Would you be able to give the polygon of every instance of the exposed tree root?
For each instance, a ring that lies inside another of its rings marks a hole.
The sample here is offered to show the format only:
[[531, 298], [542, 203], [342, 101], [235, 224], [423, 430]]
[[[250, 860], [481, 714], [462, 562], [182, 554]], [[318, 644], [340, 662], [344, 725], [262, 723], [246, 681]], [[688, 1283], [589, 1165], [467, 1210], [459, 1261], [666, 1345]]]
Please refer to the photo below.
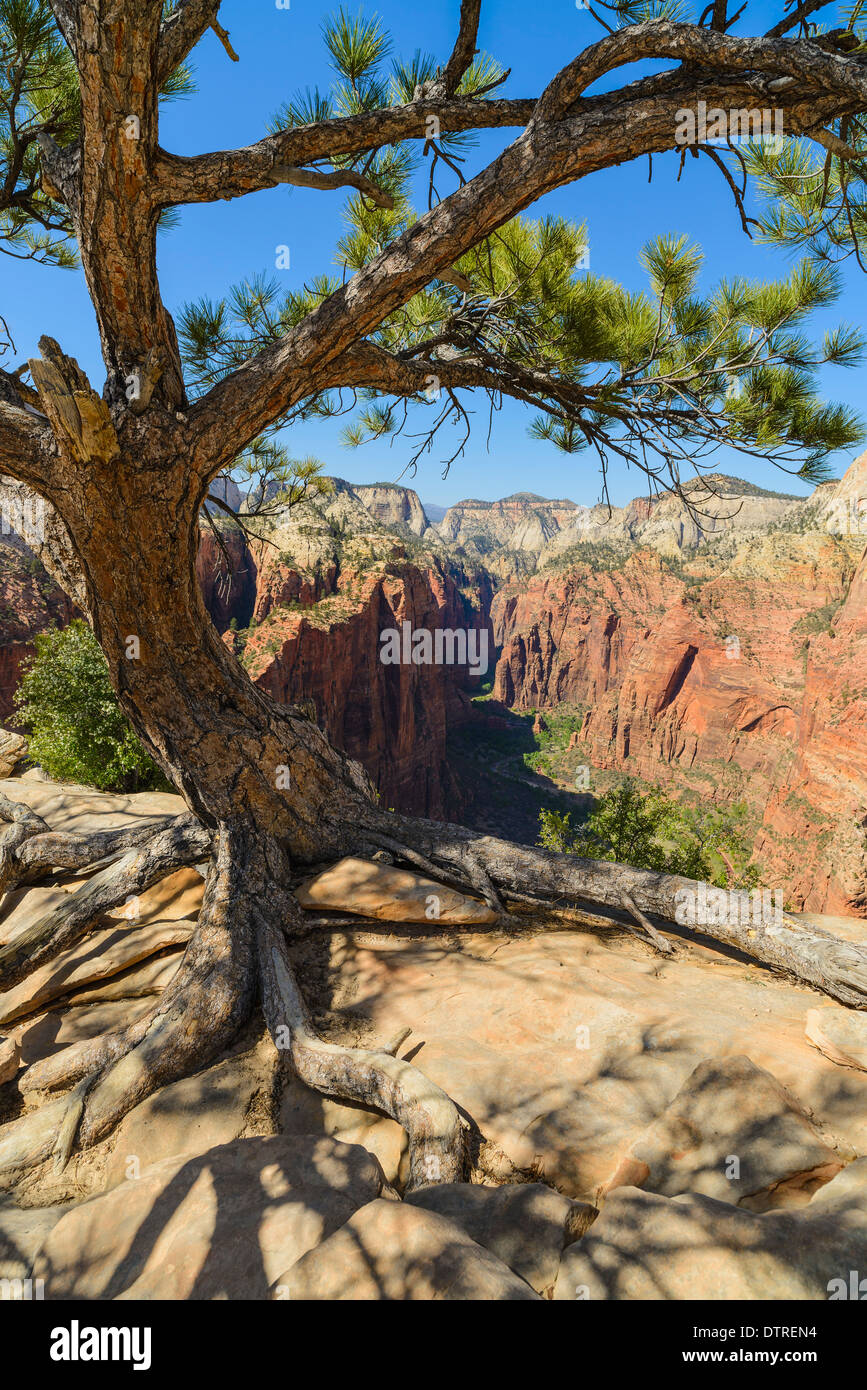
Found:
[[24, 1090], [74, 1086], [72, 1090], [0, 1130], [0, 1175], [30, 1168], [54, 1155], [61, 1168], [75, 1145], [90, 1147], [108, 1134], [126, 1113], [155, 1090], [206, 1065], [230, 1043], [250, 1013], [255, 995], [256, 979], [242, 865], [247, 847], [243, 837], [223, 830], [217, 834], [217, 853], [208, 875], [200, 918], [176, 974], [151, 1011], [131, 1025], [69, 1048], [28, 1070]]
[[100, 871], [67, 899], [0, 948], [0, 987], [7, 990], [81, 939], [102, 914], [122, 904], [129, 898], [143, 892], [178, 867], [195, 862], [209, 853], [211, 835], [189, 816], [177, 818], [168, 828], [148, 838], [143, 846], [126, 851], [121, 859]]
[[[405, 1034], [377, 1049], [358, 1049], [325, 1041], [315, 1031], [292, 965], [289, 940], [305, 931], [306, 922], [288, 888], [290, 867], [278, 842], [247, 824], [218, 827], [200, 918], [175, 977], [147, 1015], [124, 1028], [78, 1044], [31, 1066], [18, 1083], [22, 1093], [65, 1092], [0, 1130], [0, 1176], [55, 1158], [62, 1167], [75, 1147], [99, 1143], [130, 1109], [156, 1089], [206, 1065], [225, 1049], [249, 1015], [258, 983], [265, 1019], [275, 1043], [305, 1084], [327, 1095], [367, 1106], [396, 1119], [410, 1137], [410, 1187], [465, 1178], [473, 1142], [473, 1127], [444, 1092], [415, 1067], [395, 1057]], [[699, 893], [702, 886], [687, 879], [520, 846], [454, 826], [387, 815], [372, 807], [341, 831], [346, 847], [380, 848], [440, 881], [481, 895], [501, 915], [507, 901], [564, 909], [593, 924], [623, 925], [623, 913], [631, 917], [656, 949], [670, 955], [671, 947], [647, 917], [673, 920], [681, 892]], [[101, 856], [124, 855], [102, 869], [60, 908], [0, 952], [3, 980], [13, 983], [83, 934], [98, 914], [143, 890], [182, 863], [196, 862], [210, 850], [213, 836], [187, 816], [133, 847], [113, 831], [90, 848]], [[867, 1007], [867, 952], [852, 944], [802, 926], [784, 915], [782, 925], [732, 922], [694, 928], [697, 935], [719, 939], [856, 1007]], [[83, 866], [84, 841], [53, 836], [39, 819], [17, 812], [0, 848], [0, 861], [26, 873], [50, 861]]]
[[28, 840], [49, 830], [45, 821], [23, 803], [14, 802], [0, 794], [0, 819], [10, 823], [0, 836], [0, 894], [17, 881], [19, 869], [18, 862], [18, 855], [21, 848]]
[[324, 1041], [316, 1034], [293, 972], [285, 937], [266, 917], [258, 915], [257, 936], [265, 1019], [277, 1048], [288, 1053], [295, 1071], [305, 1084], [332, 1097], [348, 1099], [376, 1109], [396, 1120], [408, 1133], [410, 1158], [409, 1190], [427, 1184], [460, 1181], [464, 1176], [466, 1153], [464, 1122], [452, 1100], [416, 1067], [393, 1056], [406, 1034], [401, 1035], [382, 1050], [356, 1049]]
[[721, 912], [722, 921], [710, 913], [696, 926], [684, 924], [682, 907], [685, 896], [698, 904], [708, 886], [683, 877], [529, 847], [472, 832], [464, 827], [389, 814], [372, 807], [358, 833], [368, 840], [385, 833], [396, 853], [404, 842], [411, 855], [421, 855], [441, 877], [443, 872], [462, 881], [469, 892], [477, 885], [467, 867], [467, 851], [483, 868], [502, 897], [525, 901], [529, 891], [536, 902], [547, 902], [552, 907], [604, 906], [629, 913], [646, 927], [647, 913], [678, 924], [677, 931], [720, 941], [853, 1007], [867, 1009], [867, 949], [796, 920], [786, 912], [766, 920], [759, 913], [746, 920], [736, 911]]
[[16, 852], [18, 874], [15, 885], [30, 883], [52, 870], [92, 872], [106, 866], [107, 861], [116, 857], [124, 851], [145, 844], [161, 831], [169, 828], [179, 818], [171, 816], [149, 818], [141, 823], [116, 829], [83, 833], [55, 832], [40, 833], [24, 842]]

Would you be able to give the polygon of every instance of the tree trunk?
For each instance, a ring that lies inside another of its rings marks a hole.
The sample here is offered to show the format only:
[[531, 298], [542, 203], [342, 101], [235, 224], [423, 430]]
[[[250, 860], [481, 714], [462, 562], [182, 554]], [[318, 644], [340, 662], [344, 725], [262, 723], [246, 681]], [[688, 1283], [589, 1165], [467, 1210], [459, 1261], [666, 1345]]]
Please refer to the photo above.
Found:
[[[434, 876], [480, 895], [501, 912], [504, 899], [547, 905], [604, 904], [617, 919], [674, 918], [678, 890], [697, 886], [682, 878], [513, 845], [460, 828], [383, 812], [363, 769], [333, 748], [315, 724], [291, 707], [280, 707], [253, 685], [230, 649], [220, 640], [205, 610], [195, 572], [201, 494], [182, 458], [183, 416], [165, 425], [174, 450], [156, 457], [153, 425], [134, 456], [92, 460], [68, 475], [68, 488], [52, 498], [66, 526], [83, 582], [79, 589], [126, 716], [209, 835], [214, 850], [201, 917], [176, 977], [148, 1014], [134, 1024], [64, 1051], [29, 1069], [22, 1090], [68, 1090], [67, 1096], [5, 1127], [0, 1140], [0, 1177], [51, 1157], [64, 1164], [75, 1142], [95, 1143], [147, 1094], [217, 1056], [248, 1016], [258, 993], [271, 1034], [298, 1076], [316, 1089], [380, 1109], [402, 1123], [410, 1136], [411, 1184], [455, 1180], [466, 1170], [467, 1128], [450, 1098], [395, 1055], [395, 1045], [359, 1052], [315, 1037], [286, 944], [304, 923], [288, 885], [293, 866], [382, 849]], [[858, 1007], [867, 1006], [867, 952], [787, 920], [781, 930], [701, 929]], [[201, 848], [184, 819], [129, 853], [62, 912], [38, 924], [33, 958], [43, 962], [86, 930], [106, 895], [120, 893], [127, 873], [151, 882], [152, 864], [186, 862]], [[52, 852], [37, 823], [18, 822], [1, 857], [10, 880]], [[55, 559], [69, 567], [68, 545], [63, 541]], [[19, 951], [6, 965], [21, 978]], [[80, 863], [78, 845], [65, 848]]]

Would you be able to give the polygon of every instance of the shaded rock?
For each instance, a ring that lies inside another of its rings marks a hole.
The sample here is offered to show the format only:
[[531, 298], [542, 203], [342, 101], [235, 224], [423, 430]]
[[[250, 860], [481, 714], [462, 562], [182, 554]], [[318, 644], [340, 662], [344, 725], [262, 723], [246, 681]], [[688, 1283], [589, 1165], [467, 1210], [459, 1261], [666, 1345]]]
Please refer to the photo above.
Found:
[[202, 876], [194, 867], [183, 867], [130, 900], [123, 906], [106, 913], [103, 920], [135, 925], [140, 927], [160, 922], [171, 922], [197, 919], [204, 894], [204, 884]]
[[15, 1077], [19, 1069], [21, 1054], [20, 1042], [14, 1037], [2, 1037], [0, 1041], [0, 1086]]
[[199, 1156], [239, 1138], [245, 1127], [252, 1100], [263, 1081], [245, 1058], [233, 1058], [158, 1090], [127, 1114], [118, 1128], [116, 1141], [107, 1164], [105, 1188], [111, 1188], [126, 1180], [132, 1171], [140, 1173], [167, 1158], [182, 1155]]
[[176, 973], [183, 956], [182, 949], [158, 956], [120, 972], [103, 983], [76, 991], [69, 1002], [77, 1006], [128, 1000], [150, 997], [161, 993]]
[[15, 1029], [15, 1036], [20, 1044], [22, 1065], [27, 1066], [78, 1042], [90, 1039], [134, 1021], [152, 1006], [152, 999], [130, 1000], [52, 1010]]
[[293, 1077], [285, 1089], [280, 1102], [278, 1129], [284, 1135], [321, 1133], [347, 1144], [363, 1145], [380, 1163], [389, 1183], [397, 1183], [402, 1159], [407, 1150], [408, 1142], [406, 1132], [395, 1120], [364, 1108], [337, 1101], [312, 1090]]
[[434, 1212], [458, 1225], [471, 1239], [494, 1254], [539, 1293], [552, 1286], [556, 1279], [563, 1249], [588, 1227], [595, 1214], [594, 1208], [572, 1201], [542, 1184], [515, 1184], [487, 1187], [462, 1183], [424, 1187], [409, 1194], [405, 1200], [410, 1204]]
[[77, 988], [111, 977], [170, 946], [186, 944], [192, 930], [192, 923], [157, 923], [125, 930], [114, 927], [92, 931], [73, 948], [63, 953], [5, 993], [0, 1008], [0, 1023], [34, 1012], [51, 999], [63, 996]]
[[721, 1059], [706, 1059], [694, 1070], [656, 1123], [634, 1145], [609, 1186], [633, 1185], [668, 1196], [695, 1191], [722, 1201], [750, 1205], [751, 1209], [806, 1202], [810, 1191], [841, 1169], [841, 1158], [823, 1142], [806, 1116], [775, 1078], [743, 1055]]
[[484, 904], [424, 877], [406, 870], [361, 859], [346, 858], [298, 887], [296, 895], [302, 907], [344, 911], [380, 920], [410, 922], [482, 924], [497, 922], [496, 914]]
[[10, 730], [0, 727], [0, 778], [9, 778], [26, 762], [28, 755], [28, 744], [26, 738]]
[[[41, 770], [31, 769], [27, 775], [0, 785], [0, 790], [11, 799], [27, 804], [43, 818], [52, 830], [82, 832], [152, 822], [156, 823], [164, 817], [184, 814], [187, 809], [182, 798], [173, 793], [152, 792], [130, 793], [105, 793], [83, 786], [58, 783], [46, 778]], [[30, 776], [37, 771], [40, 775]]]
[[807, 1039], [826, 1056], [840, 1065], [867, 1071], [867, 1016], [860, 1012], [836, 1006], [827, 1006], [808, 1011], [805, 1032]]
[[74, 1208], [54, 1227], [34, 1265], [34, 1277], [44, 1278], [46, 1299], [263, 1299], [278, 1274], [344, 1224], [357, 1208], [376, 1199], [384, 1187], [380, 1165], [365, 1150], [314, 1136], [294, 1136], [290, 1142], [283, 1138], [250, 1138], [216, 1148], [201, 1156], [167, 1158], [108, 1192]]
[[807, 1215], [836, 1216], [838, 1220], [853, 1228], [867, 1228], [867, 1157], [861, 1157], [849, 1164], [829, 1182], [814, 1193], [807, 1209]]
[[0, 1279], [25, 1279], [29, 1277], [35, 1258], [45, 1239], [61, 1217], [68, 1211], [70, 1207], [61, 1205], [43, 1208], [23, 1209], [7, 1206], [0, 1206]]
[[364, 1206], [334, 1234], [278, 1278], [271, 1296], [296, 1300], [435, 1301], [520, 1300], [536, 1298], [531, 1288], [488, 1250], [473, 1241], [459, 1226], [439, 1215], [415, 1205], [379, 1200]]
[[67, 901], [70, 891], [67, 886], [50, 886], [34, 885], [10, 890], [4, 895], [0, 910], [0, 944], [10, 942], [40, 918]]
[[554, 1301], [571, 1301], [577, 1298], [663, 1300], [827, 1300], [835, 1287], [832, 1281], [849, 1278], [850, 1271], [867, 1268], [867, 1231], [814, 1200], [803, 1211], [756, 1214], [697, 1194], [670, 1198], [625, 1187], [611, 1194], [589, 1234], [564, 1253], [554, 1292]]

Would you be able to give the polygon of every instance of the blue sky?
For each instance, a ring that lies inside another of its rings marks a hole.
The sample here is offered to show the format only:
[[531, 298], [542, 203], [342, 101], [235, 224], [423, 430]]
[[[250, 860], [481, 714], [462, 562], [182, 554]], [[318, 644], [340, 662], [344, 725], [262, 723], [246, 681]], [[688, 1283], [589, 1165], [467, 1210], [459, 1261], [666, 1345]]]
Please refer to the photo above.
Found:
[[[600, 173], [549, 196], [531, 211], [555, 213], [588, 223], [592, 269], [636, 289], [644, 284], [637, 254], [648, 237], [667, 231], [685, 233], [704, 247], [706, 288], [722, 275], [741, 274], [762, 279], [786, 272], [788, 258], [745, 238], [731, 197], [710, 161], [689, 159], [679, 185], [675, 155], [655, 159], [653, 183], [647, 184], [647, 161]], [[300, 89], [330, 80], [320, 24], [337, 7], [312, 0], [293, 0], [287, 10], [269, 0], [224, 0], [220, 15], [242, 60], [231, 64], [213, 33], [207, 35], [194, 54], [198, 92], [193, 98], [164, 107], [160, 138], [166, 148], [185, 154], [243, 145], [261, 137], [279, 104]], [[218, 297], [234, 282], [261, 271], [279, 275], [287, 290], [332, 267], [333, 247], [341, 232], [341, 194], [280, 188], [230, 202], [183, 210], [179, 228], [160, 237], [158, 258], [164, 299], [172, 312], [198, 296]], [[595, 455], [566, 456], [526, 435], [530, 413], [511, 402], [496, 416], [488, 442], [487, 400], [478, 398], [471, 442], [443, 480], [441, 449], [420, 461], [415, 478], [404, 479], [426, 499], [446, 505], [464, 497], [495, 498], [523, 490], [590, 503], [598, 500], [600, 481]], [[485, 0], [480, 45], [513, 71], [502, 94], [523, 97], [537, 95], [555, 71], [603, 31], [572, 0]], [[95, 383], [103, 377], [93, 314], [81, 275], [0, 258], [0, 306], [16, 341], [16, 362], [35, 353], [38, 336], [47, 332], [81, 361]], [[293, 453], [321, 457], [328, 471], [356, 482], [398, 479], [412, 449], [406, 438], [350, 450], [340, 443], [343, 421], [296, 426], [288, 440]], [[460, 0], [428, 0], [422, 7], [399, 0], [364, 5], [365, 14], [378, 13], [394, 37], [394, 51], [407, 58], [419, 47], [445, 60], [454, 39]], [[811, 320], [817, 334], [836, 321], [867, 323], [867, 276], [844, 267], [844, 296], [834, 309]], [[763, 486], [801, 492], [808, 490], [767, 462], [720, 456], [720, 466]], [[861, 408], [865, 367], [829, 370], [823, 379], [827, 394]], [[610, 485], [612, 500], [619, 504], [642, 492], [641, 475], [614, 466]], [[518, 132], [484, 134], [468, 159], [471, 174]], [[751, 6], [750, 32], [761, 32], [781, 11], [765, 4]], [[275, 271], [275, 249], [290, 246], [291, 270]], [[834, 471], [842, 474], [850, 459], [840, 454], [832, 460]]]

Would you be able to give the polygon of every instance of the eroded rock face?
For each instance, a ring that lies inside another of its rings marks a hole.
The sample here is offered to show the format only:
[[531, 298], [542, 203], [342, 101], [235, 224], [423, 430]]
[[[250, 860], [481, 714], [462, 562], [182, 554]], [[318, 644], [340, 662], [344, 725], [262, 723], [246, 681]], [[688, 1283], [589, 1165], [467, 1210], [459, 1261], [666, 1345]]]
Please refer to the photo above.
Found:
[[471, 547], [482, 555], [498, 549], [513, 552], [525, 552], [530, 556], [538, 556], [563, 529], [573, 525], [577, 517], [586, 513], [588, 509], [566, 499], [550, 500], [531, 493], [519, 493], [495, 502], [488, 502], [475, 499], [464, 500], [449, 508], [437, 528], [444, 539], [457, 545]]
[[383, 633], [425, 630], [473, 633], [472, 643], [486, 642], [492, 668], [493, 650], [487, 615], [490, 581], [444, 565], [432, 557], [412, 564], [403, 557], [361, 565], [315, 570], [304, 575], [270, 555], [262, 560], [256, 611], [264, 616], [245, 639], [242, 656], [252, 678], [278, 702], [307, 702], [332, 743], [365, 765], [387, 806], [440, 817], [455, 813], [457, 794], [446, 756], [447, 731], [468, 717], [467, 689], [473, 686], [470, 664], [383, 663]]
[[28, 746], [26, 738], [12, 731], [0, 727], [0, 778], [4, 779], [13, 776], [26, 762], [28, 755]]
[[378, 1200], [360, 1209], [336, 1233], [277, 1278], [272, 1297], [294, 1300], [362, 1301], [523, 1301], [537, 1298], [532, 1289], [488, 1249], [472, 1240], [460, 1226], [429, 1210], [407, 1204]]
[[368, 485], [351, 485], [353, 493], [376, 521], [388, 527], [406, 526], [415, 536], [422, 536], [430, 525], [422, 503], [414, 490], [389, 483], [377, 483]]
[[364, 1150], [314, 1135], [247, 1139], [217, 1147], [198, 1157], [169, 1157], [142, 1171], [140, 1176], [72, 1209], [54, 1226], [35, 1262], [33, 1274], [44, 1280], [46, 1299], [262, 1299], [281, 1272], [345, 1223], [355, 1210], [379, 1197], [385, 1183], [378, 1162]]
[[867, 860], [865, 824], [867, 817], [867, 552], [857, 567], [842, 603], [826, 629], [810, 639], [793, 757], [770, 796], [755, 851], [779, 880], [787, 882], [791, 898], [810, 910], [828, 913], [867, 912]]
[[762, 825], [755, 847], [767, 883], [785, 883], [787, 899], [818, 911], [851, 912], [867, 905], [867, 861], [861, 824], [867, 799], [867, 691], [867, 566], [858, 541], [815, 529], [751, 537], [729, 558], [696, 558], [677, 574], [654, 552], [641, 550], [608, 571], [582, 565], [564, 572], [542, 572], [523, 584], [500, 589], [491, 606], [495, 635], [502, 648], [493, 695], [516, 709], [552, 708], [563, 701], [586, 710], [577, 744], [590, 765], [706, 794], [710, 788], [723, 802], [745, 801]]
[[838, 1194], [832, 1190], [846, 1178], [846, 1172], [818, 1192], [804, 1212], [771, 1212], [760, 1216], [696, 1194], [669, 1198], [631, 1188], [620, 1188], [608, 1198], [598, 1220], [581, 1242], [568, 1248], [563, 1258], [554, 1293], [555, 1301], [614, 1299], [671, 1300], [827, 1300], [849, 1282], [850, 1271], [864, 1268], [867, 1252], [863, 1180], [855, 1174]]

